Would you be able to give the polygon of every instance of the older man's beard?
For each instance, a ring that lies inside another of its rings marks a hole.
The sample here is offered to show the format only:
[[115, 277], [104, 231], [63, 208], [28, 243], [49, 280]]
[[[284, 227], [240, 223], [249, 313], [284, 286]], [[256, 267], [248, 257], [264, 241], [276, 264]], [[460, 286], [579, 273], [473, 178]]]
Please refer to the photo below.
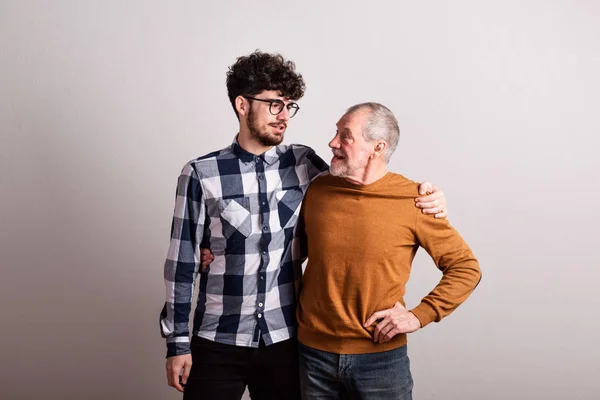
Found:
[[347, 177], [351, 175], [351, 172], [355, 169], [353, 169], [346, 163], [345, 163], [341, 165], [338, 163], [339, 164], [334, 164], [330, 165], [330, 167], [329, 171], [331, 175], [339, 177]]
[[264, 146], [274, 146], [279, 145], [283, 141], [284, 135], [278, 136], [265, 131], [261, 132], [258, 127], [255, 120], [254, 115], [252, 108], [250, 108], [248, 115], [247, 123], [251, 136]]
[[345, 154], [338, 150], [332, 152], [336, 155], [346, 157], [335, 163], [331, 163], [329, 171], [331, 175], [344, 178], [352, 176], [354, 172], [361, 169], [366, 167], [368, 163], [368, 154], [366, 151], [361, 157], [354, 161], [350, 161]]

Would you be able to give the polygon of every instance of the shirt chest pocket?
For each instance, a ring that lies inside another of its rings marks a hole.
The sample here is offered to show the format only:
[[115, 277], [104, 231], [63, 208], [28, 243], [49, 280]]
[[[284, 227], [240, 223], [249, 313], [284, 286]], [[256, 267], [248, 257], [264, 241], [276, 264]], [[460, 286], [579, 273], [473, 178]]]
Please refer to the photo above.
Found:
[[251, 219], [250, 202], [249, 197], [239, 197], [235, 198], [218, 200], [219, 213], [223, 229], [222, 229], [224, 237], [229, 238], [233, 236], [236, 232], [248, 238], [252, 231]]

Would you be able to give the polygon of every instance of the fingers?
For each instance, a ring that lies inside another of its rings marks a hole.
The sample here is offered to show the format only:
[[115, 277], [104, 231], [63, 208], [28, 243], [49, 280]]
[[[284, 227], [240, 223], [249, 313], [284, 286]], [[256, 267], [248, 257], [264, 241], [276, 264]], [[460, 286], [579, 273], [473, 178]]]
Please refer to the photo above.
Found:
[[391, 320], [387, 317], [386, 317], [377, 325], [374, 331], [373, 338], [375, 343], [380, 343], [384, 336], [384, 335], [385, 334], [381, 332], [385, 332], [387, 333], [390, 329], [394, 329], [392, 324], [390, 324]]
[[209, 259], [214, 260], [214, 255], [210, 249], [208, 248], [202, 248], [200, 249], [201, 259], [204, 259], [202, 260]]
[[441, 212], [435, 214], [434, 217], [437, 219], [446, 218], [447, 214], [447, 211], [445, 207]]
[[168, 384], [169, 386], [173, 386], [172, 379], [171, 370], [170, 372], [169, 364], [167, 364], [166, 371]]
[[205, 248], [201, 248], [200, 250], [201, 258], [201, 266], [202, 272], [205, 272], [208, 267], [214, 260], [214, 256], [210, 249]]
[[180, 380], [180, 378], [179, 374], [174, 374], [172, 377], [172, 379], [173, 385], [171, 385], [179, 391], [182, 392], [184, 391], [183, 386], [182, 388], [179, 378]]
[[178, 391], [183, 392], [183, 388], [180, 383], [180, 375], [182, 366], [177, 360], [168, 359], [166, 365], [168, 385], [177, 389]]
[[427, 181], [422, 183], [421, 183], [419, 187], [419, 194], [422, 196], [433, 192], [434, 191], [434, 187], [433, 184]]
[[401, 329], [397, 325], [397, 324], [388, 317], [381, 322], [376, 328], [374, 334], [374, 343], [385, 343], [391, 340], [395, 336], [399, 333], [401, 333]]
[[397, 301], [392, 309], [385, 310], [379, 313], [385, 313], [385, 317], [376, 327], [373, 334], [374, 343], [384, 343], [390, 341], [395, 336], [400, 333], [406, 333], [414, 331], [419, 328], [406, 330], [406, 317], [411, 317], [418, 321], [414, 315], [408, 311], [403, 304]]
[[446, 201], [444, 193], [440, 190], [434, 186], [434, 192], [426, 196], [422, 196], [415, 199], [415, 203], [416, 207], [421, 208], [423, 213], [429, 215], [433, 215], [437, 218], [444, 218], [447, 216]]
[[435, 208], [442, 208], [445, 206], [445, 202], [439, 199], [438, 200], [426, 201], [417, 201], [415, 205], [418, 208], [424, 209], [425, 210]]
[[373, 313], [365, 323], [364, 326], [365, 328], [370, 326], [378, 320], [384, 318], [388, 315], [388, 310], [384, 310]]
[[384, 330], [383, 330], [381, 336], [380, 334], [380, 339], [379, 343], [385, 343], [391, 340], [396, 334], [401, 333], [398, 329], [393, 327], [393, 324], [388, 324]]
[[447, 210], [444, 204], [440, 205], [439, 206], [439, 202], [436, 201], [428, 203], [418, 203], [415, 205], [419, 208], [422, 208], [422, 214], [433, 215], [437, 218], [443, 218], [447, 216]]
[[202, 248], [200, 251], [202, 261], [203, 260], [215, 259], [214, 258], [214, 256], [210, 249], [206, 249]]
[[416, 198], [415, 201], [418, 203], [426, 203], [434, 201], [438, 201], [438, 204], [445, 204], [445, 195], [442, 191], [438, 191], [428, 194], [424, 196], [422, 195]]
[[423, 208], [422, 211], [423, 214], [432, 215], [445, 212], [445, 206], [441, 205], [437, 206], [433, 206], [433, 205], [428, 208]]
[[183, 388], [180, 383], [179, 380], [180, 375], [180, 371], [178, 368], [174, 368], [171, 364], [167, 366], [167, 371], [168, 385], [177, 389], [178, 391], [183, 392]]
[[190, 374], [191, 369], [191, 365], [190, 363], [186, 363], [184, 366], [183, 375], [182, 373], [181, 381], [183, 385], [186, 385], [187, 383], [188, 378]]
[[208, 268], [209, 266], [212, 262], [212, 260], [202, 259], [201, 260], [201, 268], [202, 272], [205, 272]]

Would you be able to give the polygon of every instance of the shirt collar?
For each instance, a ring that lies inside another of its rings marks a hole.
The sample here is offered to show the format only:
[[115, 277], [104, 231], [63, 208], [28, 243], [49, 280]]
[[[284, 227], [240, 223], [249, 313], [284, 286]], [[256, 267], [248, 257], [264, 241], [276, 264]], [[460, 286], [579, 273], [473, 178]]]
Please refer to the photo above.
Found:
[[246, 163], [252, 162], [259, 158], [266, 162], [267, 164], [271, 165], [280, 159], [275, 145], [267, 151], [258, 156], [249, 152], [242, 148], [242, 147], [239, 143], [236, 135], [232, 144], [233, 152], [237, 157], [241, 160]]

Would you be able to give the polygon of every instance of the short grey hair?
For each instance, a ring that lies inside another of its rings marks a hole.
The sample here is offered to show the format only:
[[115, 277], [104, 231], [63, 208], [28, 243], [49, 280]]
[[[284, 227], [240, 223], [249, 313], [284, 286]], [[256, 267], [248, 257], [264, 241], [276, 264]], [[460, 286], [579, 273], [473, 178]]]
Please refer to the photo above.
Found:
[[397, 120], [392, 112], [385, 106], [379, 103], [371, 102], [366, 102], [351, 106], [346, 112], [347, 115], [358, 111], [365, 110], [368, 112], [363, 128], [363, 137], [370, 142], [378, 140], [384, 140], [387, 145], [382, 154], [383, 160], [388, 163], [398, 144], [400, 133]]

